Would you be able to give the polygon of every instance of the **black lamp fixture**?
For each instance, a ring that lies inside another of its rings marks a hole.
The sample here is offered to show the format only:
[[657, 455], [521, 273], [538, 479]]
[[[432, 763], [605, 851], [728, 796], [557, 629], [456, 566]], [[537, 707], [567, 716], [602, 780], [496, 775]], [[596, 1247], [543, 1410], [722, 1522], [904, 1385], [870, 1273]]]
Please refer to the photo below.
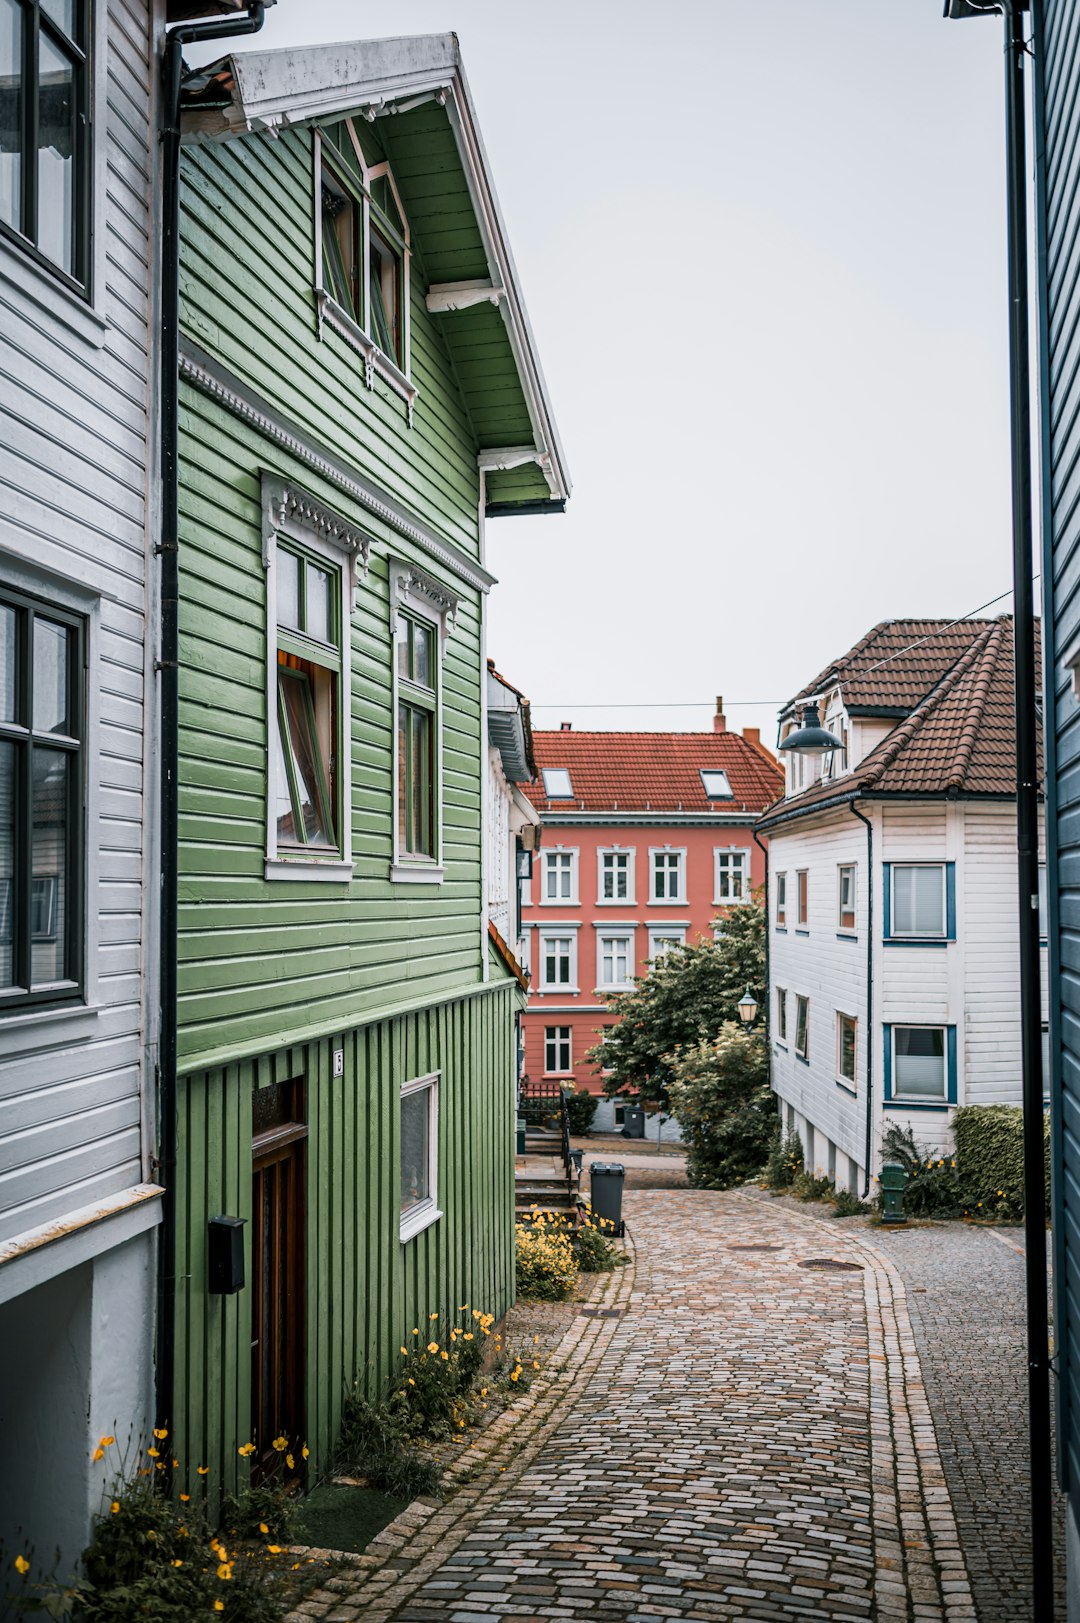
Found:
[[817, 703], [811, 702], [804, 706], [802, 726], [779, 743], [779, 749], [807, 756], [821, 756], [843, 748], [842, 741], [822, 726]]
[[742, 997], [737, 1004], [737, 1011], [744, 1028], [748, 1031], [752, 1027], [757, 1015], [759, 1005], [748, 985]]

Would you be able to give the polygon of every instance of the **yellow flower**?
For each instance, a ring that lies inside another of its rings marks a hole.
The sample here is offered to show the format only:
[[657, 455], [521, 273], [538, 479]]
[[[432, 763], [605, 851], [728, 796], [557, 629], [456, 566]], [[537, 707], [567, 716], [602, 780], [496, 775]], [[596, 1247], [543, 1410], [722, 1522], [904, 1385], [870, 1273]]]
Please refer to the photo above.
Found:
[[458, 1312], [465, 1312], [469, 1311], [468, 1304], [464, 1304], [459, 1307]]
[[287, 1468], [292, 1472], [295, 1468], [295, 1460], [292, 1453], [288, 1453], [286, 1456], [286, 1462]]
[[306, 1443], [302, 1447], [301, 1452], [302, 1458], [306, 1461], [309, 1457], [309, 1449]]
[[533, 1360], [532, 1368], [537, 1369], [541, 1368], [538, 1360]]
[[283, 1435], [275, 1438], [272, 1443], [274, 1450], [280, 1453], [285, 1452], [288, 1446], [288, 1439]]
[[219, 1599], [214, 1601], [214, 1611], [224, 1611], [224, 1602]]
[[103, 1435], [99, 1440], [99, 1446], [102, 1448], [106, 1448], [113, 1445], [115, 1442], [115, 1437], [112, 1435]]
[[118, 1514], [121, 1508], [119, 1500], [113, 1500], [111, 1504], [111, 1514]]
[[511, 1373], [510, 1378], [511, 1382], [517, 1382], [519, 1378], [520, 1372], [519, 1370], [516, 1370]]
[[402, 1345], [400, 1349], [401, 1354], [407, 1356], [408, 1354], [408, 1349], [406, 1346]]
[[275, 1555], [281, 1553], [282, 1546], [275, 1544], [268, 1544], [267, 1548], [270, 1553]]
[[180, 1568], [183, 1564], [182, 1559], [176, 1558], [171, 1563], [174, 1568]]
[[20, 1554], [15, 1559], [14, 1565], [21, 1576], [25, 1576], [30, 1566], [29, 1561]]
[[411, 1386], [415, 1386], [415, 1380], [412, 1378], [408, 1378], [408, 1384]]
[[259, 1527], [259, 1531], [264, 1534], [268, 1534], [269, 1530], [268, 1525], [264, 1522], [260, 1522]]
[[251, 1456], [255, 1451], [256, 1446], [252, 1441], [238, 1447], [238, 1454], [245, 1458]]
[[411, 1334], [414, 1336], [419, 1336], [419, 1329], [415, 1326]]
[[218, 1565], [217, 1572], [217, 1577], [223, 1581], [228, 1581], [232, 1576], [232, 1563], [228, 1561], [223, 1561]]
[[150, 1446], [147, 1451], [149, 1457], [157, 1459], [159, 1456], [159, 1452], [157, 1448], [153, 1446]]
[[92, 1462], [95, 1463], [104, 1458], [104, 1449], [99, 1446], [94, 1451], [92, 1455]]
[[486, 1397], [488, 1388], [482, 1387], [480, 1390], [481, 1397]]
[[444, 1350], [440, 1355], [442, 1359], [448, 1361], [449, 1357], [449, 1353]]
[[466, 1341], [470, 1341], [474, 1339], [474, 1336], [472, 1332], [465, 1332], [463, 1335], [463, 1339]]
[[167, 1428], [154, 1428], [153, 1434], [156, 1439], [163, 1440], [168, 1436], [168, 1432]]
[[427, 1343], [427, 1351], [433, 1354], [439, 1351], [438, 1343], [434, 1341]]
[[207, 1475], [209, 1471], [209, 1466], [199, 1466], [197, 1469], [197, 1474], [201, 1476]]

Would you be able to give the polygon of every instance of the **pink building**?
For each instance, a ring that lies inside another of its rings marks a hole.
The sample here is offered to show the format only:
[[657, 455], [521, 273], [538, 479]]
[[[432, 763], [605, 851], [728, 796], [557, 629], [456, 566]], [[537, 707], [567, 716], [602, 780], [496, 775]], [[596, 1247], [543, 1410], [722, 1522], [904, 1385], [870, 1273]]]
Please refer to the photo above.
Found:
[[[584, 1058], [609, 1019], [606, 999], [627, 988], [670, 946], [711, 937], [716, 919], [765, 881], [764, 854], [751, 832], [759, 814], [783, 792], [783, 773], [755, 730], [728, 733], [719, 700], [712, 733], [575, 732], [570, 728], [533, 734], [538, 779], [524, 788], [542, 819], [543, 836], [531, 879], [523, 882], [522, 928], [531, 980], [525, 1027], [525, 1072], [532, 1078], [562, 1078], [600, 1094], [600, 1073]], [[613, 1124], [613, 1107], [605, 1103], [597, 1114], [597, 1126]]]

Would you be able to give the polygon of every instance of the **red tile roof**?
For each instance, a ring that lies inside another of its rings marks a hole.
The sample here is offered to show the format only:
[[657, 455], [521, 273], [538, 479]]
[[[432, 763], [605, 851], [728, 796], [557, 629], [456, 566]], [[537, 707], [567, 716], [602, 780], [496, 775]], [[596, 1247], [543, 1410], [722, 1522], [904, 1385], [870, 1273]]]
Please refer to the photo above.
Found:
[[[755, 812], [770, 804], [782, 788], [784, 774], [765, 747], [751, 743], [736, 733], [585, 732], [581, 731], [534, 732], [533, 739], [538, 768], [565, 768], [570, 774], [573, 799], [548, 800], [541, 779], [522, 787], [540, 812], [678, 812], [722, 815], [724, 811]], [[732, 800], [708, 799], [699, 773], [702, 768], [725, 771], [733, 793]]]
[[985, 619], [956, 622], [938, 619], [904, 619], [879, 622], [849, 652], [829, 665], [785, 707], [785, 713], [838, 683], [848, 712], [871, 711], [890, 713], [912, 710], [995, 621]]
[[814, 809], [847, 794], [882, 795], [1011, 795], [1015, 793], [1015, 751], [1013, 632], [1011, 615], [977, 623], [982, 629], [929, 693], [852, 772], [819, 784], [770, 808], [763, 823]]

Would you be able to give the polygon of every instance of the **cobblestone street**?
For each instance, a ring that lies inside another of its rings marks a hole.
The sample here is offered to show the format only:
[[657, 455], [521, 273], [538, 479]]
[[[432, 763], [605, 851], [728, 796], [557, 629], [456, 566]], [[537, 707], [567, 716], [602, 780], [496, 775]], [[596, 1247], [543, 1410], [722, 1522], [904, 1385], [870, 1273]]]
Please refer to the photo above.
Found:
[[634, 1190], [626, 1199], [637, 1264], [594, 1294], [552, 1357], [547, 1379], [503, 1415], [456, 1465], [456, 1480], [442, 1506], [414, 1506], [296, 1614], [341, 1623], [449, 1619], [451, 1623], [550, 1618], [699, 1619], [938, 1619], [970, 1623], [976, 1618], [898, 1276], [858, 1231], [738, 1194]]

